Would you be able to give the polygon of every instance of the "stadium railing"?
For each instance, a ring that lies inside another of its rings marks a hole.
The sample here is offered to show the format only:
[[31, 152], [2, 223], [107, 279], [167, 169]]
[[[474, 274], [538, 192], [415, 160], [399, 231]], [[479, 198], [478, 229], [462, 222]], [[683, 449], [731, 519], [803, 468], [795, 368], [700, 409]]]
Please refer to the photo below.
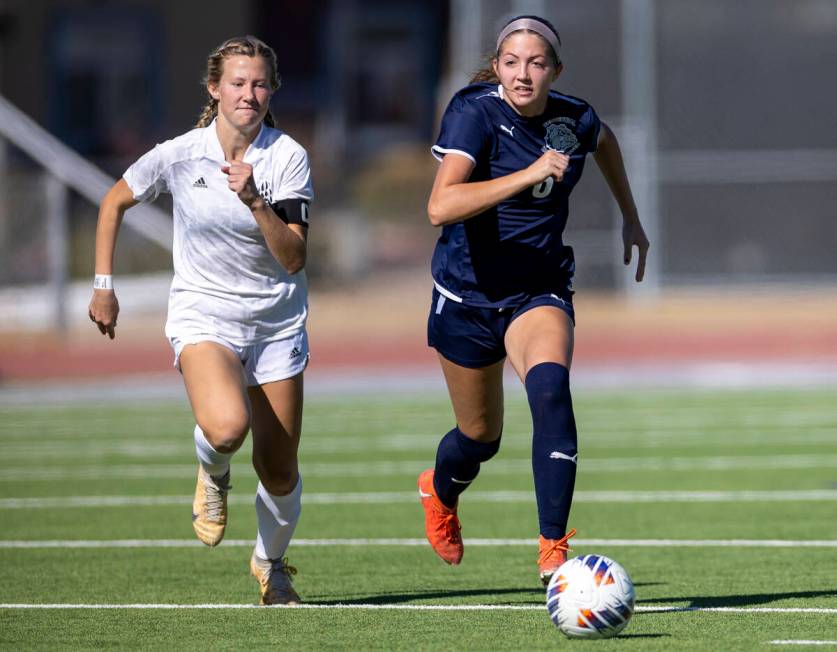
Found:
[[[7, 140], [44, 168], [48, 174], [44, 191], [47, 225], [47, 247], [49, 264], [48, 283], [52, 306], [52, 320], [56, 329], [63, 330], [67, 327], [68, 242], [69, 188], [97, 206], [115, 180], [48, 132], [5, 98], [0, 95], [0, 138]], [[171, 218], [162, 211], [150, 205], [141, 204], [130, 210], [130, 219], [125, 220], [124, 225], [166, 249], [171, 251], [173, 230]], [[2, 157], [0, 157], [0, 174], [2, 171]]]

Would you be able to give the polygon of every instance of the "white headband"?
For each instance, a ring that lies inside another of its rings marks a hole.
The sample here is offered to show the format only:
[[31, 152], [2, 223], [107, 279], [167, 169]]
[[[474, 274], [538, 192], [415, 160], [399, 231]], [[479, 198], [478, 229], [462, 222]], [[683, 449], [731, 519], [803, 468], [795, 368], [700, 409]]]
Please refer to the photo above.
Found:
[[516, 31], [523, 30], [529, 30], [534, 32], [543, 37], [551, 46], [555, 54], [556, 59], [560, 60], [560, 40], [552, 30], [543, 23], [537, 20], [529, 18], [520, 18], [509, 23], [500, 33], [497, 40], [496, 50], [499, 54], [500, 47], [504, 39], [510, 34]]

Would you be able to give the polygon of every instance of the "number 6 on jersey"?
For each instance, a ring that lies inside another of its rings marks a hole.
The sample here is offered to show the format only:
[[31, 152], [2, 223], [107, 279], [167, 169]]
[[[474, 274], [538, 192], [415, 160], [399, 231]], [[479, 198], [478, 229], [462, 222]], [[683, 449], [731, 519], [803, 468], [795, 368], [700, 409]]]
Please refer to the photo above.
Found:
[[540, 183], [535, 185], [532, 190], [533, 197], [537, 198], [541, 198], [545, 197], [550, 194], [554, 184], [554, 179], [550, 176]]

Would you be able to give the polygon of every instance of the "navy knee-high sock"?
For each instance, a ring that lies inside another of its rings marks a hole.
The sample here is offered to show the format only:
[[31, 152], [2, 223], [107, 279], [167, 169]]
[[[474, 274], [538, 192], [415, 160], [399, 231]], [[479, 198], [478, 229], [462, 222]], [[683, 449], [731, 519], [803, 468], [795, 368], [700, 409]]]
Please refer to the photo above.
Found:
[[532, 415], [533, 429], [532, 461], [539, 519], [540, 532], [546, 539], [559, 539], [565, 535], [575, 485], [577, 454], [577, 434], [570, 393], [568, 368], [556, 363], [547, 362], [532, 366], [525, 379], [525, 385]]
[[496, 454], [500, 445], [500, 438], [488, 443], [484, 443], [468, 438], [456, 427], [445, 435], [440, 441], [437, 451], [434, 479], [434, 487], [439, 500], [445, 505], [452, 508], [456, 505], [458, 497], [470, 484], [476, 477], [480, 468], [480, 463], [488, 460]]

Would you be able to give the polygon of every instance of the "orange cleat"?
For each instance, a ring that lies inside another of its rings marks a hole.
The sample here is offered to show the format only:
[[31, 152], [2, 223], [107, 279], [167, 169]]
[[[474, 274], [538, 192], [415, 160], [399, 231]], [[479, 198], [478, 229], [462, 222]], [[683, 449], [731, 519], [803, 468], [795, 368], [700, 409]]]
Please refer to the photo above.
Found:
[[461, 561], [464, 549], [460, 532], [461, 526], [455, 508], [448, 508], [438, 499], [433, 485], [434, 469], [428, 469], [421, 473], [418, 479], [418, 488], [421, 501], [425, 514], [425, 529], [427, 538], [436, 554], [449, 564], [458, 565]]
[[541, 581], [546, 586], [554, 573], [566, 560], [569, 549], [568, 540], [576, 534], [576, 530], [572, 529], [562, 539], [545, 539], [541, 534], [539, 537], [539, 556], [538, 563]]

